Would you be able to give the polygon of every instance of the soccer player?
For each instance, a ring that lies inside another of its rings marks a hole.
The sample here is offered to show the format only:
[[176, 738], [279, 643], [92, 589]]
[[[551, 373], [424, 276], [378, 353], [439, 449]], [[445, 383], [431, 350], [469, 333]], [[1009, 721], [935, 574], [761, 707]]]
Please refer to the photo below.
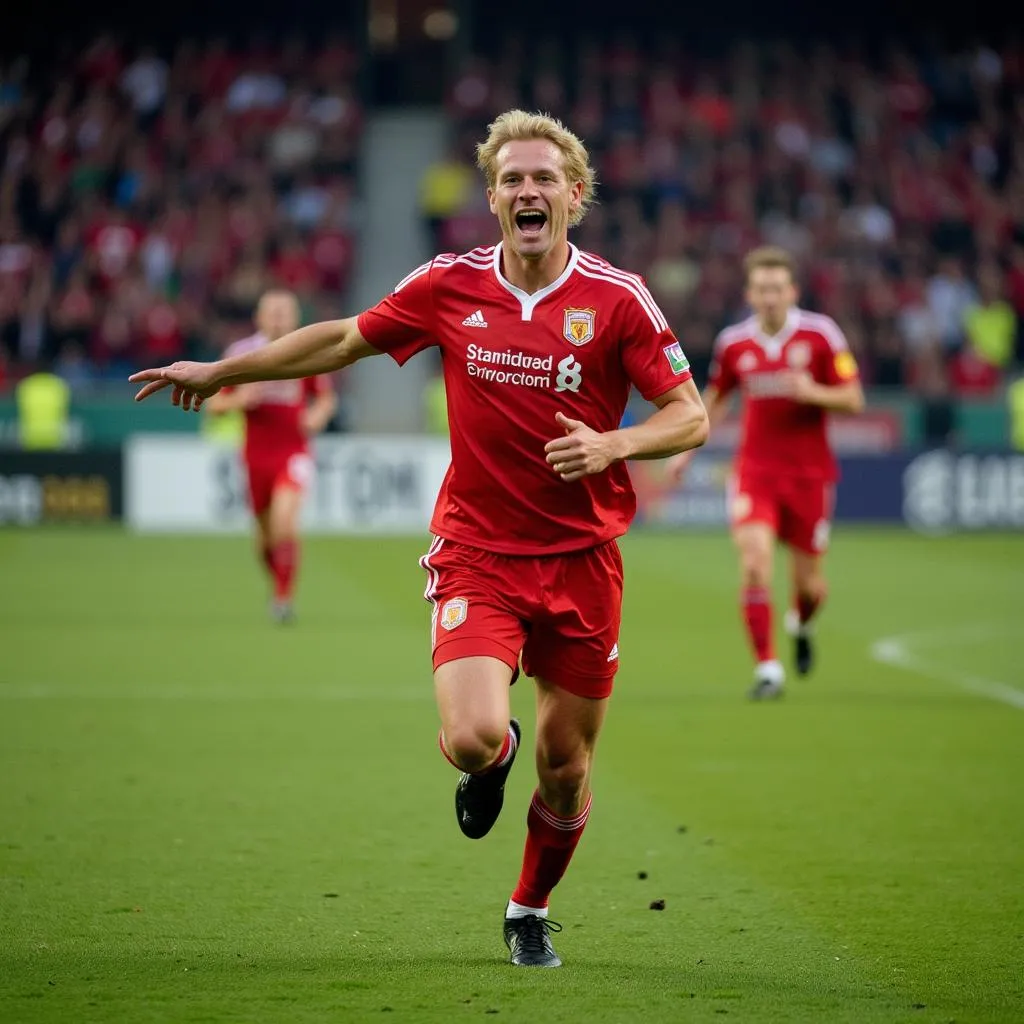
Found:
[[[826, 587], [822, 562], [828, 543], [837, 467], [826, 434], [828, 412], [859, 413], [865, 404], [856, 364], [840, 329], [831, 318], [799, 309], [794, 264], [788, 252], [772, 246], [750, 251], [745, 260], [747, 301], [754, 314], [748, 319], [723, 331], [716, 340], [708, 384], [703, 396], [712, 429], [726, 417], [734, 390], [743, 395], [743, 419], [730, 496], [732, 532], [740, 560], [742, 614], [755, 659], [753, 700], [781, 696], [786, 673], [775, 652], [770, 594], [774, 540], [779, 539], [791, 549], [792, 607], [786, 615], [786, 629], [793, 636], [795, 669], [804, 676], [814, 665], [810, 623], [825, 601]], [[669, 477], [681, 479], [692, 453], [686, 451], [668, 462]]]
[[[624, 459], [665, 457], [704, 443], [708, 420], [681, 348], [641, 279], [569, 244], [567, 229], [581, 220], [593, 196], [593, 172], [581, 141], [553, 118], [512, 110], [497, 118], [477, 152], [491, 210], [501, 224], [499, 245], [434, 258], [407, 275], [387, 298], [355, 318], [309, 326], [257, 351], [212, 364], [180, 363], [135, 374], [140, 399], [171, 385], [173, 402], [188, 410], [227, 384], [324, 373], [385, 351], [400, 364], [431, 345], [442, 353], [451, 436], [451, 460], [432, 519], [433, 542], [420, 563], [426, 571], [441, 752], [460, 771], [455, 800], [457, 822], [465, 835], [478, 840], [490, 831], [502, 807], [505, 782], [521, 742], [520, 724], [510, 718], [509, 688], [520, 668], [536, 681], [536, 788], [527, 815], [527, 835], [521, 873], [505, 909], [503, 932], [512, 965], [556, 967], [561, 963], [551, 944], [548, 897], [567, 869], [590, 813], [592, 759], [619, 661], [618, 637], [623, 577], [617, 538], [627, 530], [636, 507]], [[622, 430], [619, 423], [632, 385], [657, 407], [645, 422]]]
[[[293, 594], [299, 558], [299, 518], [303, 497], [314, 472], [308, 439], [323, 430], [333, 415], [337, 404], [334, 390], [327, 376], [308, 376], [301, 379], [227, 386], [211, 397], [204, 408], [214, 415], [236, 410], [244, 411], [246, 426], [244, 452], [250, 503], [256, 526], [256, 540], [260, 558], [270, 578], [273, 590], [272, 617], [281, 624], [293, 621]], [[231, 345], [225, 353], [227, 359], [264, 349], [295, 330], [300, 322], [297, 297], [290, 291], [272, 290], [262, 295], [255, 314], [256, 333]]]

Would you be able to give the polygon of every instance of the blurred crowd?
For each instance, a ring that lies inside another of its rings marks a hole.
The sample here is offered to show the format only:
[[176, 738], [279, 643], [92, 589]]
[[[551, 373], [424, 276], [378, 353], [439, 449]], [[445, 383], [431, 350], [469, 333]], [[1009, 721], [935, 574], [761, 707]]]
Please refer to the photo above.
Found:
[[223, 41], [183, 42], [170, 53], [125, 47], [103, 35], [85, 50], [39, 67], [23, 57], [0, 67], [0, 386], [39, 364], [51, 365], [76, 388], [105, 378], [121, 380], [134, 368], [184, 357], [207, 357], [247, 332], [256, 298], [270, 284], [295, 289], [307, 317], [334, 316], [342, 309], [356, 247], [358, 211], [354, 186], [362, 117], [355, 86], [359, 56], [344, 38], [327, 38], [312, 49], [303, 39], [253, 39], [244, 48], [231, 48]]
[[803, 305], [830, 314], [842, 325], [870, 384], [979, 397], [994, 395], [1024, 356], [1024, 49], [1019, 39], [998, 49], [979, 44], [954, 50], [931, 44], [916, 54], [895, 45], [873, 54], [815, 46], [740, 44], [720, 59], [700, 59], [671, 41], [652, 52], [621, 38], [608, 45], [582, 43], [569, 50], [526, 36], [506, 40], [500, 53], [468, 61], [450, 89], [447, 108], [454, 128], [451, 152], [424, 177], [420, 201], [439, 249], [461, 251], [496, 239], [473, 166], [473, 145], [494, 113], [518, 105], [556, 113], [587, 142], [598, 170], [600, 203], [575, 233], [576, 243], [645, 276], [701, 376], [718, 330], [743, 316], [741, 256], [760, 242], [783, 245], [800, 260]]
[[[679, 42], [643, 48], [621, 37], [608, 44], [578, 41], [569, 49], [525, 35], [503, 37], [499, 52], [468, 60], [451, 81], [447, 103], [453, 145], [447, 157], [429, 169], [421, 185], [422, 212], [439, 250], [463, 251], [496, 238], [473, 159], [473, 149], [494, 114], [517, 104], [560, 115], [588, 143], [598, 168], [600, 201], [574, 236], [577, 243], [645, 276], [701, 376], [718, 329], [744, 315], [740, 258], [760, 242], [782, 244], [799, 258], [804, 305], [834, 316], [846, 332], [870, 384], [965, 396], [995, 396], [1024, 353], [1024, 44], [896, 47], [869, 54], [822, 45], [739, 44], [721, 58], [696, 57]], [[245, 331], [258, 293], [274, 283], [297, 290], [307, 318], [342, 312], [356, 251], [359, 211], [355, 182], [363, 116], [357, 88], [360, 54], [344, 39], [252, 39], [240, 49], [221, 40], [183, 41], [170, 53], [125, 46], [103, 35], [82, 51], [39, 67], [24, 58], [0, 66], [0, 384], [44, 362], [76, 386], [122, 377], [139, 365], [215, 354]]]

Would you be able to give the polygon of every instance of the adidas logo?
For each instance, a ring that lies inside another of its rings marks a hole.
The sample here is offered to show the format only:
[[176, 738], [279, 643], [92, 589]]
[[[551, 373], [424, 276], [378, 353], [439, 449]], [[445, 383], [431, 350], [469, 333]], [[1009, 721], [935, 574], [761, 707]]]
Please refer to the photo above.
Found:
[[606, 660], [610, 662], [618, 659], [619, 655], [618, 644], [614, 643], [608, 656]]
[[482, 311], [478, 309], [462, 321], [463, 326], [471, 327], [486, 328], [489, 326], [483, 316]]

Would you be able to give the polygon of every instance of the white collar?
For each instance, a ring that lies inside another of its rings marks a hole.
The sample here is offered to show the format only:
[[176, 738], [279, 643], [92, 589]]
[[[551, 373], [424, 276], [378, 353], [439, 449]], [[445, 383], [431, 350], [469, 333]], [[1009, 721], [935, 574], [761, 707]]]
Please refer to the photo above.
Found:
[[754, 338], [762, 348], [777, 353], [796, 332], [800, 322], [800, 310], [793, 306], [787, 313], [784, 324], [774, 336], [765, 334], [755, 316], [755, 325]]
[[493, 265], [494, 274], [499, 284], [519, 300], [522, 312], [521, 320], [525, 322], [531, 321], [535, 307], [544, 299], [560, 288], [569, 278], [575, 270], [579, 257], [579, 250], [569, 242], [570, 257], [564, 270], [554, 282], [531, 294], [510, 283], [501, 273], [501, 259], [502, 245], [501, 241], [494, 248]]

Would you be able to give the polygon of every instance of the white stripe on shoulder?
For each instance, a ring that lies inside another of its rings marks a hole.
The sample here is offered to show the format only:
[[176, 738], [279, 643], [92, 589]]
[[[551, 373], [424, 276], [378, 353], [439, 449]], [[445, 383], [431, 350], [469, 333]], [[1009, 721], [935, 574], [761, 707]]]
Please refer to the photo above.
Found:
[[421, 265], [411, 272], [397, 283], [393, 290], [397, 293], [409, 284], [424, 274], [428, 273], [436, 260], [431, 260]]
[[715, 341], [713, 350], [719, 352], [733, 344], [754, 337], [756, 333], [756, 324], [754, 318], [750, 317], [740, 323], [726, 327], [720, 332]]
[[643, 285], [623, 272], [614, 273], [585, 261], [581, 257], [576, 266], [577, 272], [589, 278], [616, 285], [631, 293], [643, 309], [657, 332], [660, 333], [668, 329], [668, 324], [653, 298]]
[[468, 265], [476, 269], [485, 270], [491, 270], [494, 261], [490, 260], [485, 261], [477, 258], [471, 254], [465, 254], [455, 259], [452, 264], [463, 264]]
[[661, 322], [662, 326], [658, 330], [668, 330], [668, 323], [642, 278], [639, 275], [616, 268], [600, 257], [586, 252], [580, 252], [580, 260], [593, 269], [603, 271], [612, 276], [632, 283], [638, 291], [642, 303], [649, 307], [653, 320]]
[[827, 315], [814, 313], [801, 309], [799, 312], [801, 328], [814, 330], [825, 338], [834, 352], [844, 351], [848, 349], [848, 343], [841, 329], [835, 321]]

